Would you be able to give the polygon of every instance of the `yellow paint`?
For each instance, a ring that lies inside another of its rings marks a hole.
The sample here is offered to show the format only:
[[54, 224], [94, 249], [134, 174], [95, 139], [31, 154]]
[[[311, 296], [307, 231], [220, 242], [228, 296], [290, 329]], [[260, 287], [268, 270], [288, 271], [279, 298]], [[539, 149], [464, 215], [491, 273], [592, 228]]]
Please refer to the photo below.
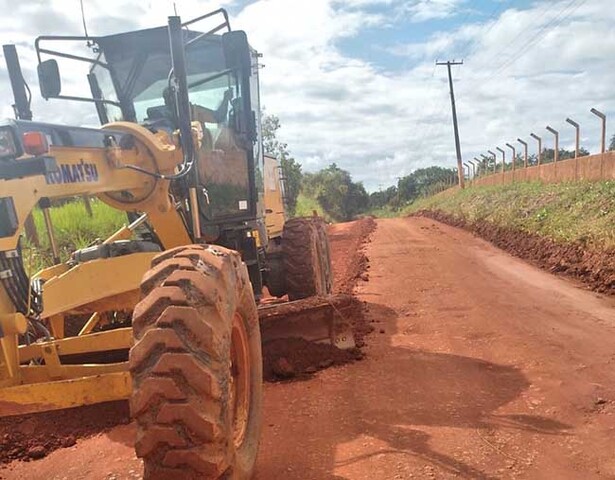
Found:
[[13, 313], [11, 314], [5, 314], [0, 316], [0, 327], [2, 332], [6, 335], [13, 335], [22, 334], [26, 332], [27, 326], [27, 321], [24, 315], [17, 313]]
[[100, 320], [100, 315], [97, 311], [90, 316], [90, 317], [84, 326], [83, 326], [78, 335], [81, 336], [85, 335], [91, 332], [98, 324]]
[[60, 355], [71, 355], [114, 350], [129, 349], [132, 343], [132, 330], [130, 327], [122, 328], [73, 337], [69, 337], [59, 340], [54, 340], [47, 342], [39, 342], [26, 346], [19, 346], [19, 357], [22, 364], [43, 356], [44, 349], [48, 347], [52, 347], [57, 350]]
[[264, 156], [264, 187], [265, 221], [267, 232], [269, 238], [281, 237], [286, 218], [283, 193], [283, 187], [280, 169], [278, 162], [275, 158], [268, 156]]
[[[18, 347], [18, 334], [24, 332], [25, 318], [17, 313], [4, 289], [0, 287], [0, 322], [5, 336], [0, 339], [0, 416], [20, 414], [66, 408], [128, 398], [132, 389], [127, 363], [62, 365], [62, 356], [129, 349], [133, 343], [132, 328], [123, 328], [94, 333], [89, 333], [102, 318], [93, 312], [131, 309], [139, 298], [139, 284], [156, 253], [136, 253], [129, 255], [74, 264], [70, 263], [49, 267], [34, 276], [44, 280], [42, 320], [47, 323], [55, 339]], [[191, 244], [192, 240], [169, 192], [169, 181], [152, 177], [127, 169], [125, 165], [135, 165], [153, 172], [173, 174], [182, 160], [176, 137], [163, 132], [153, 133], [137, 124], [118, 122], [102, 128], [130, 133], [135, 140], [133, 148], [122, 150], [116, 144], [106, 148], [94, 148], [51, 146], [49, 154], [67, 168], [89, 165], [96, 169], [97, 176], [81, 174], [81, 181], [68, 183], [54, 183], [42, 176], [0, 181], [2, 196], [13, 198], [20, 227], [13, 237], [0, 238], [0, 252], [15, 249], [25, 221], [41, 198], [54, 199], [87, 195], [94, 196], [113, 207], [125, 211], [138, 211], [147, 214], [148, 223], [160, 240], [164, 249]], [[268, 161], [274, 183], [264, 196], [271, 210], [267, 217], [268, 236], [281, 236], [284, 220], [284, 208], [280, 178], [275, 160]], [[93, 314], [78, 336], [64, 338], [64, 318], [71, 313]], [[113, 240], [131, 238], [132, 232], [126, 227], [113, 234]]]
[[131, 381], [129, 371], [102, 374], [52, 382], [28, 384], [0, 389], [0, 416], [16, 415], [74, 407], [128, 398], [131, 391]]
[[89, 364], [61, 365], [54, 368], [54, 377], [51, 377], [49, 370], [45, 365], [29, 365], [21, 368], [22, 384], [44, 383], [48, 383], [59, 380], [67, 380], [90, 376], [98, 376], [110, 373], [122, 372], [128, 370], [128, 362], [119, 362], [121, 363], [99, 364]]
[[102, 299], [109, 298], [128, 292], [137, 291], [144, 273], [149, 269], [152, 259], [157, 253], [137, 253], [118, 257], [94, 260], [76, 265], [61, 275], [48, 280], [43, 289], [43, 302], [45, 308], [41, 318], [46, 318], [81, 307]]

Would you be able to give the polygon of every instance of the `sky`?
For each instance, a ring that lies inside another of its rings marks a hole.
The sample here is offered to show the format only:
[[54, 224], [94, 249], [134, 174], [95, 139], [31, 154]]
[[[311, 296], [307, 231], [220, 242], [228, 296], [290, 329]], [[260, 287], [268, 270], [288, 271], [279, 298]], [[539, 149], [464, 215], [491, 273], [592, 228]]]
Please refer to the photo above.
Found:
[[[615, 132], [611, 119], [615, 113], [615, 11], [610, 0], [290, 0], [175, 0], [175, 8], [184, 19], [221, 6], [229, 11], [233, 28], [246, 30], [252, 46], [262, 53], [261, 102], [266, 112], [279, 116], [282, 127], [278, 134], [305, 171], [314, 171], [333, 163], [347, 170], [370, 191], [385, 188], [416, 169], [434, 165], [453, 167], [456, 161], [446, 67], [436, 66], [435, 61], [463, 60], [463, 65], [452, 67], [464, 162], [498, 147], [511, 151], [505, 143], [521, 148], [516, 138], [528, 140], [532, 154], [537, 144], [528, 136], [532, 131], [543, 138], [543, 145], [551, 149], [554, 137], [545, 128], [548, 124], [560, 132], [560, 147], [573, 149], [574, 129], [564, 121], [569, 117], [581, 124], [581, 144], [593, 153], [599, 150], [600, 121], [589, 112], [592, 107], [608, 114], [608, 136]], [[18, 2], [0, 0], [0, 41], [17, 44], [25, 76], [34, 93], [33, 109], [36, 120], [88, 125], [95, 122], [93, 107], [53, 100], [47, 103], [38, 94], [33, 43], [38, 34], [83, 34], [79, 0], [30, 0]], [[89, 34], [102, 35], [165, 24], [174, 7], [171, 0], [83, 0]], [[0, 98], [4, 98], [2, 116], [12, 116], [10, 87], [4, 69], [0, 69]], [[84, 75], [76, 70], [66, 90], [88, 87]]]

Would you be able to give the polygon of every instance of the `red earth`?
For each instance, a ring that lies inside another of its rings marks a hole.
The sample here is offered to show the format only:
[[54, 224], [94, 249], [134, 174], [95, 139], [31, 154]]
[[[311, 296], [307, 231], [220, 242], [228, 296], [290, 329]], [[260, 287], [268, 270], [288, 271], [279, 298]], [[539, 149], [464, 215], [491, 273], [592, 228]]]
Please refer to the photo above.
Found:
[[[367, 339], [365, 360], [323, 370], [305, 381], [266, 384], [264, 390], [264, 423], [255, 479], [309, 480], [443, 478], [599, 479], [615, 478], [615, 345], [615, 299], [581, 289], [577, 285], [528, 264], [465, 232], [425, 218], [380, 220], [365, 253], [370, 260], [369, 281], [359, 281], [353, 291], [366, 306], [366, 320], [377, 328]], [[117, 426], [32, 462], [13, 462], [0, 473], [6, 479], [118, 479], [141, 478], [142, 465], [133, 452], [134, 430], [131, 424]], [[341, 225], [341, 232], [356, 227]]]
[[[65, 410], [18, 417], [0, 418], [0, 465], [17, 460], [26, 461], [37, 460], [60, 448], [72, 447], [79, 439], [89, 438], [118, 425], [130, 424], [129, 408], [126, 400]], [[320, 370], [362, 359], [362, 353], [358, 350], [340, 350], [330, 345], [316, 344], [298, 339], [279, 339], [266, 344], [263, 352], [263, 370], [265, 379], [271, 381], [293, 378], [305, 379]], [[375, 225], [374, 219], [366, 218], [359, 221], [329, 226], [334, 274], [335, 294], [349, 294], [365, 269], [367, 259], [362, 249]], [[358, 345], [363, 345], [363, 338], [369, 329], [364, 325], [359, 302], [350, 300], [348, 305], [335, 307], [346, 315], [352, 316], [354, 330]], [[284, 316], [292, 315], [293, 310], [301, 307], [292, 307]], [[280, 365], [286, 366], [281, 373]], [[7, 473], [0, 472], [0, 478]]]

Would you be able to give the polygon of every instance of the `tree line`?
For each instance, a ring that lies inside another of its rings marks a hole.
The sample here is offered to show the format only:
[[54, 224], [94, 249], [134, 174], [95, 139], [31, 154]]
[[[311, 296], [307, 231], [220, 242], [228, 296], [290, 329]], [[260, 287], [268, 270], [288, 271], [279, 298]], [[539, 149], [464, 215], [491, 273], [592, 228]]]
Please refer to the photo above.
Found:
[[316, 173], [303, 172], [301, 165], [291, 155], [287, 144], [278, 140], [277, 133], [281, 125], [277, 116], [265, 114], [263, 118], [263, 142], [265, 154], [272, 155], [279, 160], [285, 184], [285, 191], [286, 203], [290, 216], [295, 214], [298, 198], [301, 193], [317, 201], [325, 213], [335, 221], [347, 221], [352, 219], [357, 215], [366, 211], [369, 206], [369, 196], [362, 183], [353, 181], [349, 172], [339, 167], [334, 163]]
[[369, 194], [362, 183], [353, 181], [351, 174], [334, 163], [314, 173], [302, 171], [302, 166], [291, 154], [287, 144], [278, 140], [277, 133], [281, 126], [278, 116], [264, 113], [262, 120], [264, 153], [273, 156], [279, 160], [286, 189], [285, 193], [287, 207], [290, 214], [294, 216], [300, 194], [316, 200], [322, 209], [328, 216], [337, 221], [347, 221], [362, 213], [386, 207], [396, 209], [408, 204], [420, 197], [430, 195], [448, 185], [456, 174], [456, 169], [445, 168], [436, 166], [419, 169], [408, 175], [398, 179], [397, 185]]
[[[397, 184], [369, 194], [362, 183], [353, 181], [351, 174], [334, 163], [316, 172], [303, 172], [301, 164], [291, 155], [287, 144], [277, 139], [277, 133], [281, 126], [279, 117], [269, 114], [262, 114], [264, 153], [273, 156], [279, 160], [283, 178], [285, 179], [285, 194], [287, 207], [290, 215], [294, 215], [297, 208], [297, 202], [301, 194], [315, 200], [326, 214], [336, 221], [347, 221], [362, 213], [384, 208], [399, 209], [421, 197], [429, 196], [442, 190], [455, 181], [458, 169], [435, 166], [419, 169], [405, 176], [398, 178]], [[481, 162], [479, 172], [490, 173], [501, 168], [501, 158], [496, 160], [491, 157]], [[549, 163], [554, 161], [554, 149], [544, 148], [541, 154], [541, 163]], [[575, 156], [574, 150], [559, 149], [559, 159], [564, 160]], [[516, 168], [521, 168], [525, 165], [522, 155], [518, 154], [514, 160]], [[529, 166], [536, 165], [538, 161], [537, 155], [533, 154], [527, 157]], [[615, 133], [610, 140], [609, 150], [615, 150]], [[579, 152], [581, 156], [589, 155], [588, 149], [581, 147]], [[509, 159], [505, 170], [513, 169]]]

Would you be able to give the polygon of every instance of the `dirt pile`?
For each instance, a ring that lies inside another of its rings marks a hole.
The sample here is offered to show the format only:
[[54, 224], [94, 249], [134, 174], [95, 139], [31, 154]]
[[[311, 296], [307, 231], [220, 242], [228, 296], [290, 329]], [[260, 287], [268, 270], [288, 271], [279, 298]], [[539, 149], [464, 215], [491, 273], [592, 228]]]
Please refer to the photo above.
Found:
[[449, 225], [465, 229], [490, 242], [502, 249], [553, 273], [562, 274], [581, 281], [593, 290], [602, 293], [615, 294], [615, 252], [591, 250], [579, 244], [560, 244], [546, 238], [520, 231], [503, 228], [488, 222], [469, 222], [462, 218], [457, 217], [441, 211], [430, 211], [424, 210], [414, 215], [430, 218]]
[[119, 401], [52, 412], [14, 417], [0, 418], [0, 463], [6, 463], [17, 459], [27, 461], [41, 458], [59, 448], [65, 448], [73, 446], [77, 440], [95, 435], [119, 424], [126, 424], [130, 422], [129, 410], [127, 401]]
[[335, 280], [334, 287], [335, 293], [351, 294], [359, 279], [368, 280], [369, 260], [365, 253], [366, 244], [370, 242], [369, 236], [376, 229], [376, 222], [370, 216], [357, 221], [343, 224], [331, 225], [328, 230], [331, 249], [333, 271]]
[[[272, 381], [293, 379], [308, 376], [322, 369], [362, 359], [364, 354], [359, 350], [365, 343], [365, 336], [374, 329], [364, 318], [363, 305], [358, 299], [351, 297], [345, 305], [337, 310], [351, 326], [354, 335], [357, 348], [349, 350], [341, 350], [331, 345], [312, 343], [298, 338], [277, 340], [266, 343], [263, 350], [263, 373], [265, 380]], [[330, 225], [328, 231], [330, 243], [334, 276], [334, 294], [351, 295], [358, 281], [368, 281], [369, 260], [365, 254], [366, 244], [370, 241], [369, 237], [376, 227], [374, 218], [368, 217], [349, 223]]]

